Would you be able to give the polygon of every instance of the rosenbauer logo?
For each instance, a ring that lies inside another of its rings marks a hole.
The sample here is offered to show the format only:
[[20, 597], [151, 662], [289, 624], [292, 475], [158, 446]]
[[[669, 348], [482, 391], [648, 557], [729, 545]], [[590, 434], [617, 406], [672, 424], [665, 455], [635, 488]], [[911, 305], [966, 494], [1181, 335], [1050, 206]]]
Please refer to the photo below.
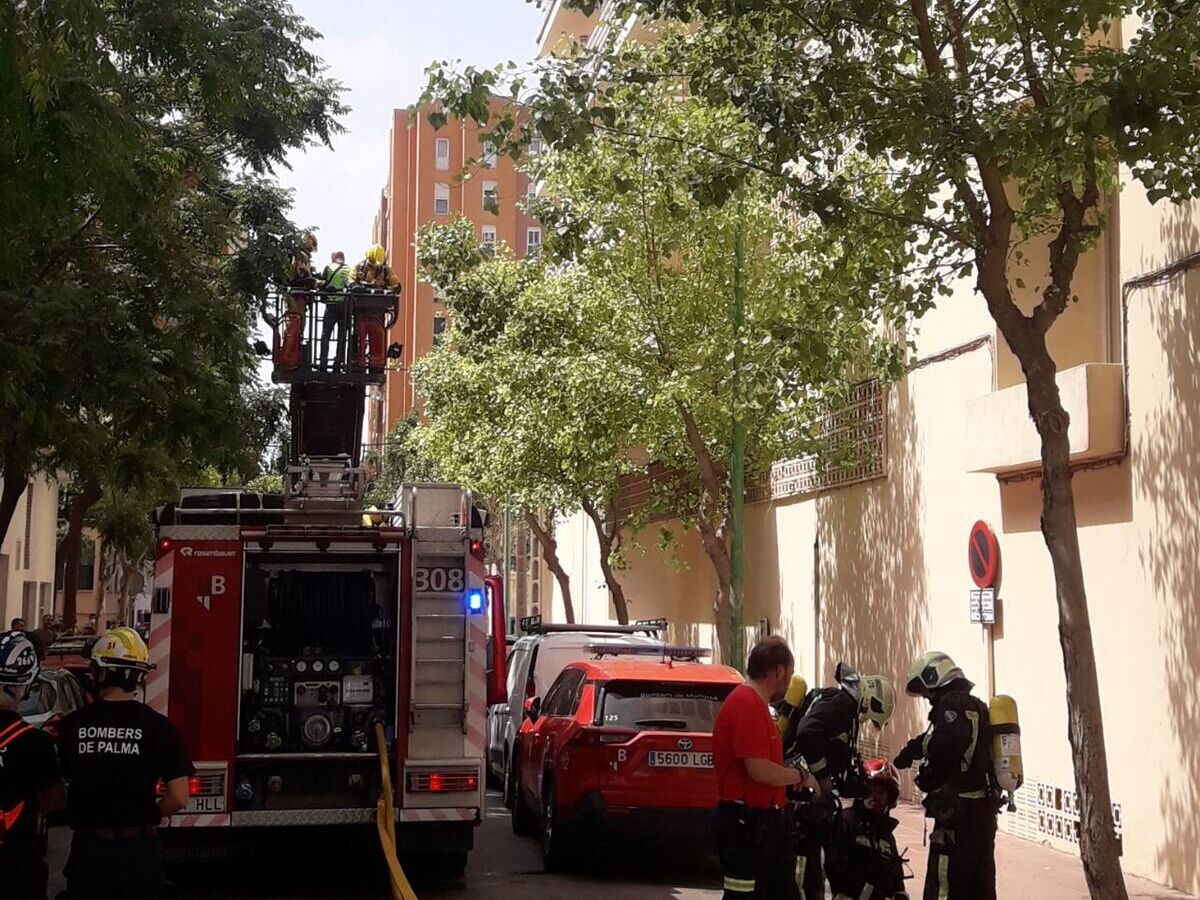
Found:
[[199, 550], [189, 546], [184, 546], [179, 549], [179, 553], [185, 557], [231, 558], [237, 555], [237, 551], [231, 550]]

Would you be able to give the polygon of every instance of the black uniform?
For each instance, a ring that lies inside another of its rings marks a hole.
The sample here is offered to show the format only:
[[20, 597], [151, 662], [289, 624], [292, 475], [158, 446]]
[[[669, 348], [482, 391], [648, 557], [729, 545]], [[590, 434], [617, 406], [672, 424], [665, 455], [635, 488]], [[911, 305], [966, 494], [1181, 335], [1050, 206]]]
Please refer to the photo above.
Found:
[[[803, 712], [795, 731], [793, 743], [786, 751], [788, 756], [798, 753], [802, 756], [810, 771], [819, 780], [842, 784], [851, 766], [859, 715], [859, 702], [843, 687], [825, 687], [810, 691], [801, 707]], [[818, 900], [825, 897], [825, 878], [821, 856], [830, 834], [830, 818], [837, 805], [827, 796], [816, 802], [820, 808], [808, 810], [794, 822], [797, 861], [796, 878], [804, 900]]]
[[993, 793], [990, 719], [987, 705], [969, 693], [973, 685], [964, 679], [957, 679], [931, 693], [930, 728], [922, 735], [912, 739], [897, 758], [897, 766], [905, 768], [918, 758], [924, 760], [917, 777], [917, 786], [926, 793], [926, 814], [934, 819], [924, 897], [928, 900], [995, 900], [995, 844], [997, 807]]
[[42, 793], [53, 788], [61, 779], [52, 741], [44, 732], [30, 725], [12, 710], [0, 710], [0, 887], [0, 895], [9, 900], [45, 900], [48, 872], [44, 858], [44, 847], [39, 829], [39, 803]]
[[885, 812], [868, 809], [859, 801], [854, 806], [842, 812], [836, 819], [827, 852], [826, 869], [830, 885], [835, 895], [862, 900], [884, 900], [904, 891], [904, 877], [903, 862], [895, 841], [894, 832], [898, 822]]
[[69, 900], [158, 900], [163, 894], [163, 869], [158, 835], [157, 784], [195, 774], [176, 729], [164, 717], [138, 701], [100, 701], [73, 712], [63, 720], [58, 741], [62, 766], [69, 783], [68, 812], [74, 835], [66, 872]]

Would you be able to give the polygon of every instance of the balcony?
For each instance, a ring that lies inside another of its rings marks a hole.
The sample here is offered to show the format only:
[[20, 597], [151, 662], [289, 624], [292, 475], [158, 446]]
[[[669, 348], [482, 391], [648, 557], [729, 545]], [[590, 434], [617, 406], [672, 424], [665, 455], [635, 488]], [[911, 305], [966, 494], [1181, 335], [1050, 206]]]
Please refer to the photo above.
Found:
[[[1085, 463], [1118, 456], [1123, 452], [1125, 431], [1125, 403], [1122, 365], [1118, 364], [1084, 364], [1058, 373], [1058, 383], [1063, 405], [1070, 417], [1069, 436], [1072, 463]], [[1040, 439], [1028, 414], [1026, 385], [1020, 384], [966, 402], [967, 433], [966, 470], [972, 472], [1012, 475], [1034, 471], [1040, 467]]]

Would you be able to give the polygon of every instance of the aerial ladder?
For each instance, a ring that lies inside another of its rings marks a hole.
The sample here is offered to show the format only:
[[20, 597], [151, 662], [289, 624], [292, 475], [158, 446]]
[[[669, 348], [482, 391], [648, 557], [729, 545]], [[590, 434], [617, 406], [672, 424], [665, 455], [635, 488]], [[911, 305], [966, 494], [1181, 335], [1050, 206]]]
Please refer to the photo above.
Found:
[[[399, 344], [384, 345], [387, 332], [399, 316], [399, 292], [357, 287], [345, 291], [285, 287], [271, 293], [261, 312], [272, 329], [272, 382], [290, 385], [289, 413], [291, 432], [284, 482], [285, 506], [310, 513], [361, 513], [367, 482], [362, 436], [366, 386], [385, 384], [387, 361], [402, 359], [403, 347]], [[327, 318], [339, 316], [339, 341], [323, 340], [328, 333]]]

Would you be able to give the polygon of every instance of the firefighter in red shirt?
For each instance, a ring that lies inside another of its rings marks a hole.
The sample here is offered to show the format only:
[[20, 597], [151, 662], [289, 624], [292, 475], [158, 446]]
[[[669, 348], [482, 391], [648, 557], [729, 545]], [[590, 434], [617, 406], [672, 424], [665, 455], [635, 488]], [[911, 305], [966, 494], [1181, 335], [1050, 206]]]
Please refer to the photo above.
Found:
[[794, 656], [783, 639], [771, 635], [758, 643], [751, 651], [747, 665], [747, 680], [727, 696], [715, 721], [713, 734], [714, 766], [718, 789], [716, 824], [717, 847], [724, 879], [724, 900], [798, 900], [799, 893], [795, 878], [795, 857], [790, 845], [785, 814], [787, 788], [799, 784], [820, 791], [816, 781], [799, 766], [784, 765], [781, 735], [768, 704], [782, 700], [794, 670]]

